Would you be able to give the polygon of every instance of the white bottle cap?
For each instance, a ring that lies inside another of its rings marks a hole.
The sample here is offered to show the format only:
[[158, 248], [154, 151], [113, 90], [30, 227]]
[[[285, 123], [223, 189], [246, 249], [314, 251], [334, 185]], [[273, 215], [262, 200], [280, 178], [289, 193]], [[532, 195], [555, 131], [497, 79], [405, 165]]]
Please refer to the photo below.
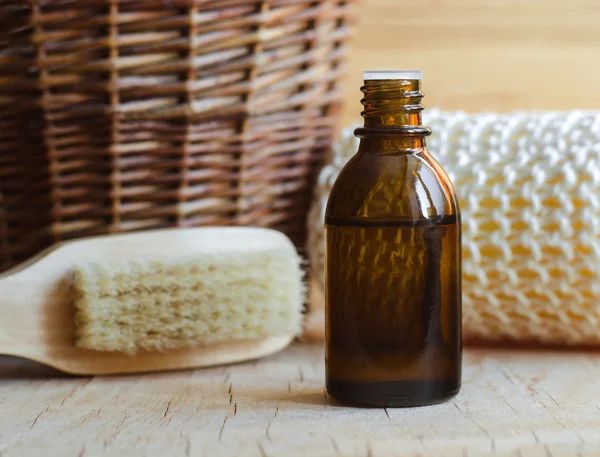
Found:
[[399, 71], [390, 70], [388, 71], [385, 70], [381, 71], [363, 71], [363, 80], [422, 80], [423, 72], [420, 70], [397, 70]]

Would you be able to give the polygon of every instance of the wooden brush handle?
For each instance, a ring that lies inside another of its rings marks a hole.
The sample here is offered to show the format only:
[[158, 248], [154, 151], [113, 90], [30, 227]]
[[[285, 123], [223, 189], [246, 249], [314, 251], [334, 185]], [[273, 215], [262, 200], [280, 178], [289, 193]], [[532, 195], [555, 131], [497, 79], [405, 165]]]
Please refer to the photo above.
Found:
[[47, 251], [29, 262], [0, 276], [0, 312], [3, 316], [0, 320], [0, 353], [21, 356], [35, 359], [36, 354], [43, 355], [45, 347], [65, 339], [65, 335], [73, 334], [74, 329], [71, 293], [71, 275], [65, 271], [64, 261], [58, 253], [51, 255], [51, 251]]

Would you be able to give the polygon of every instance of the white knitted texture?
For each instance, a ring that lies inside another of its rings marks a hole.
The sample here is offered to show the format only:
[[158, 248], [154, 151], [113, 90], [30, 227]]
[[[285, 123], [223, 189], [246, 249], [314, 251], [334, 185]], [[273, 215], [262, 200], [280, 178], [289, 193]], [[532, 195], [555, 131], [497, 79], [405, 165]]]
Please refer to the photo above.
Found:
[[[447, 112], [433, 109], [424, 111], [423, 123], [434, 131], [427, 141], [429, 150], [451, 177], [459, 197], [463, 223], [463, 328], [465, 340], [494, 341], [505, 340], [532, 343], [600, 345], [600, 112], [519, 112], [510, 114]], [[315, 199], [309, 215], [308, 249], [314, 274], [324, 285], [324, 246], [323, 227], [325, 206], [331, 187], [341, 168], [356, 151], [358, 141], [353, 135], [354, 125], [344, 130], [334, 149], [332, 160], [320, 173]]]

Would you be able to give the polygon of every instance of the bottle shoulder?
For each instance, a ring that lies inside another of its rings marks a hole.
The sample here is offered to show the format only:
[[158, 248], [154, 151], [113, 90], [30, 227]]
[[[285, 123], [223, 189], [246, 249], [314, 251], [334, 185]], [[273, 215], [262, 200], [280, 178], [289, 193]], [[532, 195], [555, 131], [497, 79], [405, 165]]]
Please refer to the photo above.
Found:
[[331, 190], [326, 209], [326, 219], [368, 219], [412, 222], [430, 219], [442, 219], [459, 216], [460, 212], [452, 183], [443, 169], [426, 149], [418, 153], [377, 154], [372, 152], [366, 153], [358, 153], [350, 159], [340, 172]]

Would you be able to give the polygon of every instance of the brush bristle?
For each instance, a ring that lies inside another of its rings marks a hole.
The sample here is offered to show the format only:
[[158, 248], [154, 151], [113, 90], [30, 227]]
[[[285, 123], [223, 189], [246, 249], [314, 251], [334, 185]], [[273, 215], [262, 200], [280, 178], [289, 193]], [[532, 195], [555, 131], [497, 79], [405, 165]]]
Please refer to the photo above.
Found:
[[94, 263], [81, 266], [75, 271], [74, 284], [75, 295], [76, 347], [101, 351], [117, 351], [132, 354], [140, 350], [164, 350], [239, 340], [255, 339], [280, 335], [298, 335], [302, 332], [304, 302], [306, 293], [302, 277], [301, 261], [295, 250], [257, 249], [252, 251], [197, 254], [180, 259]]

